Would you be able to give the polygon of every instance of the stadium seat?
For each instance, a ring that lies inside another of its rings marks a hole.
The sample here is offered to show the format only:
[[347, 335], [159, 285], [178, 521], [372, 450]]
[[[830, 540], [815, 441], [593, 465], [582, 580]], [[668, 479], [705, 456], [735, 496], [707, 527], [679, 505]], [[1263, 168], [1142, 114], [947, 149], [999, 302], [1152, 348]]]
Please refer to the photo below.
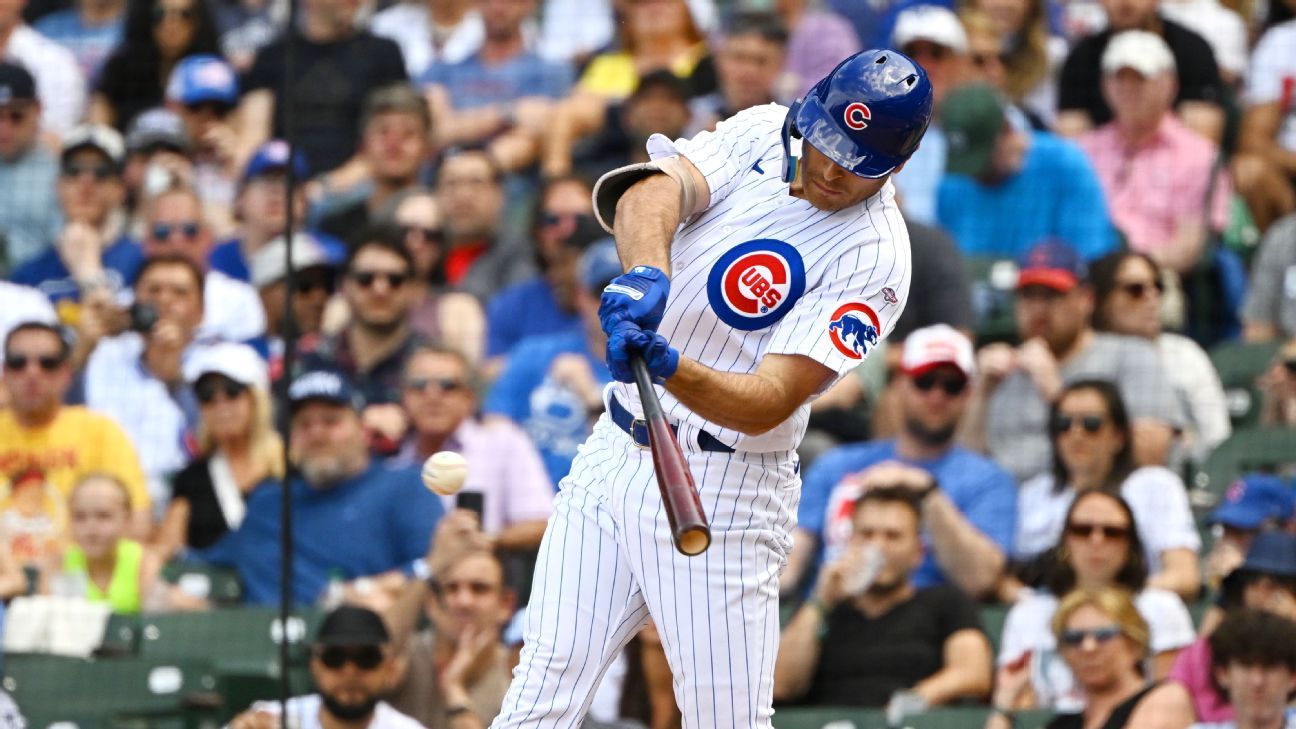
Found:
[[31, 727], [45, 727], [53, 723], [72, 722], [82, 729], [92, 726], [114, 727], [127, 725], [150, 727], [164, 719], [178, 720], [212, 714], [219, 702], [216, 677], [201, 661], [162, 661], [138, 658], [91, 660], [44, 655], [13, 654], [7, 656], [3, 685], [26, 714]]
[[[160, 614], [145, 616], [140, 627], [140, 656], [156, 659], [201, 659], [210, 661], [219, 667], [224, 664], [277, 666], [279, 640], [283, 633], [277, 609], [261, 607], [222, 608], [208, 612]], [[298, 612], [290, 621], [289, 638], [294, 647], [294, 658], [304, 656], [304, 646], [313, 634], [322, 616], [320, 612], [312, 609]]]
[[1221, 499], [1226, 488], [1242, 473], [1253, 471], [1273, 472], [1284, 466], [1296, 464], [1296, 428], [1256, 428], [1237, 431], [1213, 451], [1207, 460], [1203, 472], [1199, 474], [1197, 487], [1206, 489], [1214, 496], [1215, 504]]
[[1013, 305], [1013, 293], [1017, 276], [1017, 266], [1013, 261], [990, 257], [967, 256], [965, 260], [972, 290], [973, 306], [976, 318], [976, 332], [977, 346], [983, 346], [992, 342], [1013, 340], [1017, 336]]
[[[774, 729], [888, 729], [885, 714], [883, 710], [843, 707], [798, 707], [776, 709], [773, 721]], [[908, 729], [981, 729], [985, 722], [988, 708], [984, 706], [958, 706], [938, 708], [904, 718], [902, 726]], [[1017, 713], [1017, 729], [1041, 729], [1052, 717], [1052, 712], [1045, 710], [1031, 710]]]
[[220, 606], [236, 606], [242, 601], [243, 595], [242, 584], [236, 570], [232, 569], [191, 562], [170, 562], [163, 569], [162, 576], [166, 581], [179, 586], [189, 595], [210, 600], [212, 604]]
[[1008, 611], [1011, 606], [1007, 605], [982, 605], [979, 610], [982, 623], [992, 647], [992, 655], [997, 656]]
[[1246, 343], [1242, 342], [1230, 342], [1214, 346], [1209, 353], [1210, 359], [1220, 377], [1224, 390], [1230, 418], [1235, 428], [1255, 427], [1258, 422], [1260, 407], [1260, 394], [1254, 380], [1266, 369], [1280, 346], [1279, 342]]
[[140, 617], [136, 615], [112, 614], [109, 619], [102, 642], [96, 652], [98, 657], [113, 657], [132, 656], [137, 654], [139, 646], [139, 639]]

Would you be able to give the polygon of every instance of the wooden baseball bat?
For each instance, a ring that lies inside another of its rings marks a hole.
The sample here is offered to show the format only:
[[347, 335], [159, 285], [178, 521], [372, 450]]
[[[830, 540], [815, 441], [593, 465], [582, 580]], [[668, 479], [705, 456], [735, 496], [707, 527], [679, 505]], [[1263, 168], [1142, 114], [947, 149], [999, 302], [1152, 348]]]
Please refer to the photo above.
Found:
[[686, 556], [695, 556], [705, 551], [711, 544], [711, 533], [694, 481], [675, 434], [663, 413], [660, 401], [645, 363], [641, 357], [633, 356], [631, 362], [647, 428], [657, 481], [671, 528], [672, 538], [677, 550]]

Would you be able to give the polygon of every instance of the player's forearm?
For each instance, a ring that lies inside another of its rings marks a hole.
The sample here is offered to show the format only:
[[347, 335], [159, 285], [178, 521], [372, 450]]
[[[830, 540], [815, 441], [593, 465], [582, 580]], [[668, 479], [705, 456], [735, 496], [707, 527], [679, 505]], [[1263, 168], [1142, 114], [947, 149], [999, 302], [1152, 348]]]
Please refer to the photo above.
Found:
[[794, 700], [808, 691], [820, 653], [820, 642], [819, 635], [824, 623], [825, 615], [816, 603], [806, 603], [797, 612], [782, 633], [774, 671], [774, 700], [779, 701]]
[[677, 371], [666, 383], [666, 389], [691, 411], [720, 426], [749, 435], [758, 435], [770, 430], [788, 418], [804, 400], [777, 378], [764, 376], [760, 373], [747, 374], [720, 372], [681, 355]]
[[941, 491], [934, 491], [925, 500], [923, 506], [924, 522], [931, 537], [936, 560], [944, 574], [957, 586], [974, 597], [981, 598], [994, 589], [1004, 568], [1005, 556], [998, 546], [965, 518], [954, 503]]
[[505, 549], [516, 549], [523, 550], [537, 548], [543, 536], [547, 522], [541, 519], [519, 522], [504, 528], [496, 535], [495, 542], [497, 547]]
[[680, 184], [664, 174], [655, 174], [635, 184], [617, 201], [614, 229], [619, 256], [626, 271], [637, 265], [652, 266], [670, 274], [670, 243], [681, 221]]

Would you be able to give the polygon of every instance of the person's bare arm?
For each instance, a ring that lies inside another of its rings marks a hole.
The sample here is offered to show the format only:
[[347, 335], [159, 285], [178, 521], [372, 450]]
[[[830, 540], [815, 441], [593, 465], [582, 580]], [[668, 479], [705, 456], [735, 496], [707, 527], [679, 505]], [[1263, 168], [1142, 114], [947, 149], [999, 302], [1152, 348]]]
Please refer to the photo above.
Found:
[[1174, 439], [1173, 429], [1163, 421], [1145, 418], [1136, 418], [1132, 424], [1134, 459], [1138, 466], [1162, 466], [1167, 463]]
[[1244, 323], [1243, 336], [1244, 341], [1249, 342], [1264, 342], [1276, 340], [1279, 335], [1277, 327], [1273, 324], [1268, 322], [1260, 322], [1248, 321]]
[[938, 488], [925, 498], [922, 505], [923, 522], [931, 538], [935, 558], [942, 571], [955, 585], [975, 598], [985, 597], [994, 591], [1004, 570], [1007, 558], [997, 544], [969, 522], [955, 504]]
[[984, 633], [973, 629], [962, 629], [947, 637], [943, 649], [943, 668], [915, 685], [913, 690], [921, 696], [929, 706], [943, 705], [959, 698], [973, 698], [982, 699], [990, 693], [992, 682], [992, 661], [990, 644]]
[[1249, 106], [1242, 117], [1238, 141], [1239, 151], [1260, 155], [1281, 167], [1289, 175], [1296, 175], [1296, 151], [1286, 149], [1277, 143], [1277, 133], [1283, 117], [1279, 101]]
[[455, 292], [449, 292], [440, 295], [438, 302], [438, 318], [442, 334], [442, 341], [447, 345], [457, 350], [475, 364], [480, 362], [485, 351], [486, 329], [485, 317], [480, 304], [473, 295]]
[[1202, 221], [1197, 219], [1186, 219], [1180, 221], [1169, 243], [1153, 255], [1159, 265], [1182, 274], [1190, 272], [1201, 256], [1206, 237], [1206, 227]]
[[504, 549], [533, 550], [538, 547], [542, 538], [548, 522], [542, 519], [517, 522], [503, 528], [495, 537], [496, 546]]
[[988, 452], [986, 420], [989, 402], [995, 390], [1006, 376], [1017, 367], [1017, 351], [1006, 343], [994, 343], [982, 348], [977, 354], [977, 370], [968, 404], [958, 427], [957, 438], [968, 449], [983, 453]]
[[775, 701], [793, 700], [802, 696], [808, 691], [820, 656], [820, 635], [826, 616], [819, 603], [810, 600], [797, 611], [788, 625], [782, 632], [775, 664], [773, 696]]
[[22, 569], [13, 555], [7, 535], [0, 534], [0, 599], [5, 599], [24, 594], [27, 590], [28, 586], [26, 573]]
[[186, 542], [186, 536], [191, 512], [191, 508], [187, 498], [173, 498], [168, 504], [167, 509], [152, 541], [151, 547], [165, 558], [169, 558], [179, 552]]
[[543, 139], [543, 148], [541, 154], [541, 170], [547, 176], [556, 176], [570, 173], [572, 165], [572, 150], [576, 142], [582, 137], [599, 131], [602, 127], [608, 101], [603, 97], [583, 91], [577, 91], [558, 104], [554, 110], [548, 135]]
[[273, 92], [267, 89], [258, 89], [246, 93], [242, 98], [237, 109], [237, 114], [240, 121], [240, 137], [238, 145], [238, 166], [245, 164], [253, 155], [259, 146], [270, 139], [273, 129], [273, 118], [275, 99]]
[[98, 124], [109, 126], [113, 125], [115, 118], [115, 112], [111, 103], [106, 96], [96, 91], [92, 96], [89, 105], [86, 116], [87, 123]]
[[1196, 553], [1186, 548], [1168, 549], [1161, 554], [1162, 569], [1157, 574], [1150, 576], [1147, 583], [1148, 587], [1156, 587], [1174, 592], [1186, 601], [1194, 600], [1199, 592], [1201, 579]]
[[1164, 682], [1149, 692], [1143, 700], [1139, 702], [1130, 716], [1126, 726], [1150, 729], [1185, 729], [1193, 724], [1196, 718], [1191, 697], [1184, 686], [1176, 682]]
[[1093, 124], [1087, 112], [1073, 109], [1060, 111], [1056, 118], [1054, 128], [1059, 135], [1074, 139], [1093, 129]]
[[1176, 660], [1182, 649], [1173, 649], [1155, 653], [1152, 657], [1153, 680], [1163, 680], [1168, 676]]
[[[426, 559], [433, 578], [459, 555], [476, 548], [489, 548], [490, 539], [481, 532], [476, 514], [467, 510], [458, 509], [444, 516], [438, 524], [430, 542]], [[382, 615], [391, 636], [391, 643], [395, 652], [401, 653], [422, 617], [425, 603], [430, 591], [426, 581], [419, 579], [406, 580], [398, 597]]]
[[1177, 108], [1177, 112], [1186, 126], [1218, 145], [1223, 137], [1225, 117], [1223, 109], [1217, 104], [1201, 101], [1190, 101], [1181, 102]]

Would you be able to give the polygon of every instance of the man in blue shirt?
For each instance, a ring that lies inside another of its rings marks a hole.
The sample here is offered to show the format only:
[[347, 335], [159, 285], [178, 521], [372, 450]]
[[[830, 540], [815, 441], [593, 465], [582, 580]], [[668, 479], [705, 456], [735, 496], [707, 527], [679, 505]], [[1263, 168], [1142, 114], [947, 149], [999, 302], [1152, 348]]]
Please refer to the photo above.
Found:
[[[381, 584], [402, 583], [406, 576], [426, 577], [428, 569], [424, 560], [434, 529], [444, 512], [437, 498], [421, 484], [418, 467], [392, 468], [371, 461], [361, 419], [359, 394], [340, 373], [329, 370], [312, 370], [301, 375], [290, 385], [291, 443], [297, 473], [289, 479], [294, 515], [294, 602], [310, 605], [320, 600], [331, 578], [351, 581], [365, 576]], [[281, 484], [266, 484], [249, 494], [245, 517], [240, 526], [199, 556], [213, 562], [237, 567], [250, 603], [274, 603], [279, 596]]]
[[604, 358], [606, 339], [597, 316], [601, 291], [609, 281], [623, 273], [614, 242], [606, 238], [588, 249], [580, 260], [580, 288], [575, 294], [575, 303], [581, 317], [582, 327], [579, 331], [561, 332], [528, 338], [513, 349], [500, 376], [495, 382], [484, 404], [484, 412], [506, 415], [526, 430], [540, 452], [552, 483], [557, 484], [569, 471], [578, 447], [590, 434], [594, 420], [603, 409], [602, 389], [612, 379]]
[[939, 118], [947, 143], [946, 173], [937, 193], [937, 220], [956, 240], [961, 251], [970, 256], [1015, 258], [1040, 239], [1055, 238], [1068, 241], [1089, 261], [1115, 248], [1117, 240], [1097, 174], [1083, 152], [1072, 143], [1049, 132], [1031, 131], [1023, 115], [1009, 105], [989, 86], [969, 85], [952, 91], [941, 103]]
[[99, 71], [111, 53], [122, 42], [127, 3], [123, 0], [78, 0], [73, 7], [53, 12], [38, 19], [32, 26], [35, 30], [71, 51], [85, 79], [93, 83], [97, 79]]
[[898, 396], [903, 422], [898, 438], [841, 446], [822, 455], [807, 472], [803, 484], [793, 551], [784, 578], [785, 590], [790, 591], [815, 569], [816, 558], [831, 561], [850, 539], [854, 501], [865, 491], [880, 486], [900, 486], [920, 495], [925, 555], [912, 580], [917, 588], [950, 583], [977, 597], [992, 594], [1011, 548], [1016, 520], [1016, 484], [1010, 476], [988, 459], [953, 444], [956, 429], [968, 402], [975, 361], [971, 343], [965, 335], [946, 325], [940, 324], [914, 331], [904, 340]]
[[34, 79], [27, 69], [15, 63], [0, 62], [0, 113], [8, 122], [8, 129], [0, 133], [0, 189], [5, 191], [0, 198], [0, 273], [11, 270], [47, 250], [58, 233], [61, 224], [55, 191], [59, 167], [56, 156], [43, 144], [39, 143], [41, 105], [37, 97]]

